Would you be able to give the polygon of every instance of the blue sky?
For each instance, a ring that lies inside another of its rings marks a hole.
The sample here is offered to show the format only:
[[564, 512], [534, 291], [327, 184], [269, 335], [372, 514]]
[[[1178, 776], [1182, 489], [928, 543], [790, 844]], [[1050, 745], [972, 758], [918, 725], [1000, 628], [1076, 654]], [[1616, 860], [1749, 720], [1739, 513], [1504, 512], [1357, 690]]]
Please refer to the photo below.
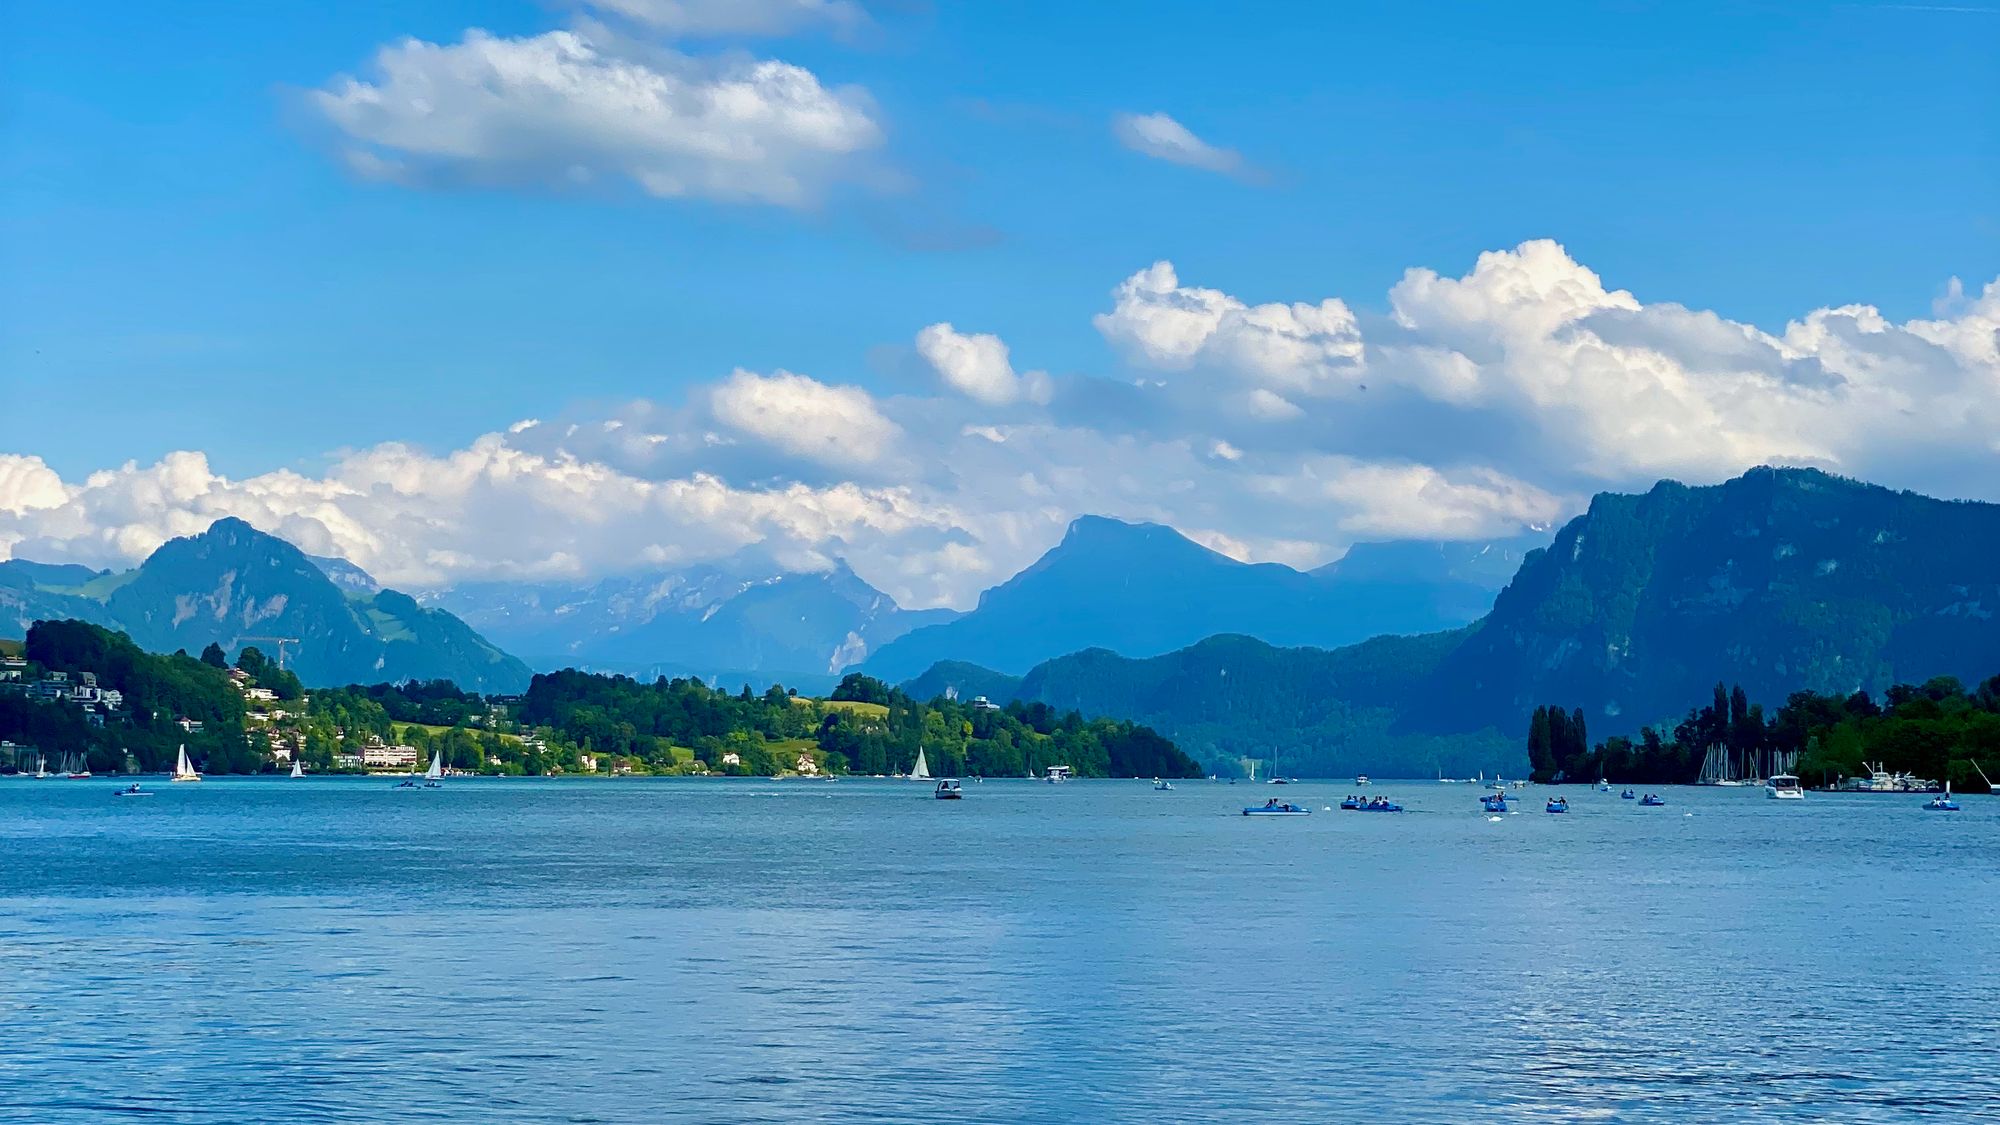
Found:
[[[1547, 236], [1639, 296], [1719, 309], [1769, 328], [1812, 306], [1867, 300], [1906, 316], [1926, 309], [1948, 276], [1989, 276], [2000, 261], [2000, 16], [1891, 5], [1284, 5], [1258, 15], [1205, 4], [946, 4], [886, 15], [859, 43], [801, 35], [776, 53], [874, 94], [913, 195], [804, 215], [611, 191], [597, 199], [492, 190], [414, 192], [356, 180], [329, 158], [294, 95], [363, 65], [377, 45], [405, 36], [448, 42], [467, 27], [533, 35], [563, 16], [535, 3], [279, 5], [191, 2], [137, 17], [120, 6], [27, 3], [17, 8], [7, 63], [5, 364], [16, 378], [67, 388], [11, 402], [7, 440], [70, 472], [193, 446], [239, 474], [384, 439], [448, 443], [587, 397], [647, 396], [742, 365], [871, 382], [867, 352], [936, 319], [980, 322], [1054, 369], [1103, 370], [1109, 358], [1083, 317], [1120, 277], [1160, 257], [1246, 298], [1332, 293], [1375, 302], [1406, 266], [1459, 269], [1481, 251]], [[1147, 161], [1112, 144], [1104, 122], [1117, 110], [1163, 111], [1274, 171], [1270, 188]], [[880, 215], [908, 209], [972, 247], [926, 253], [879, 231]]]
[[[396, 184], [358, 174], [342, 158], [351, 141], [312, 98], [347, 75], [379, 84], [374, 53], [405, 38], [450, 47], [474, 28], [525, 41], [616, 14], [619, 4], [358, 2], [321, 6], [205, 2], [138, 8], [25, 1], [13, 7], [0, 87], [7, 121], [0, 161], [0, 349], [8, 386], [0, 449], [33, 455], [72, 485], [90, 471], [196, 449], [215, 473], [239, 479], [286, 467], [316, 475], [336, 452], [405, 441], [440, 456], [525, 418], [606, 417], [632, 401], [674, 405], [740, 369], [795, 372], [882, 398], [928, 390], [911, 338], [940, 320], [1006, 341], [1018, 369], [1123, 384], [1146, 375], [1091, 318], [1112, 308], [1114, 286], [1155, 260], [1172, 260], [1181, 280], [1257, 304], [1342, 298], [1362, 316], [1381, 316], [1406, 269], [1464, 276], [1481, 254], [1544, 238], [1644, 304], [1676, 303], [1775, 333], [1815, 309], [1865, 302], [1893, 321], [1929, 316], [1953, 276], [1973, 295], [2000, 271], [2000, 4], [1433, 4], [1327, 5], [875, 3], [844, 25], [693, 37], [658, 24], [618, 24], [623, 50], [782, 60], [856, 94], [882, 141], [806, 203], [782, 204], [655, 196], [613, 173], [580, 188], [450, 171]], [[1113, 135], [1119, 113], [1165, 113], [1249, 170], [1236, 176], [1146, 157]], [[723, 476], [828, 482], [780, 459]], [[1593, 485], [1493, 466], [1567, 498]], [[1900, 464], [1833, 454], [1839, 468]]]

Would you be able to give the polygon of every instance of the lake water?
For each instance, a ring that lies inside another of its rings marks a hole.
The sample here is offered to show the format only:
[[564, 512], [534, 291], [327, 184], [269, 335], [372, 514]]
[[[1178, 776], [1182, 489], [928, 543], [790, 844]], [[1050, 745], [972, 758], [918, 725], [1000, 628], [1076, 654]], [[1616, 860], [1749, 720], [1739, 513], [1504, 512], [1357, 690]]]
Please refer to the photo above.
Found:
[[[1539, 789], [1498, 824], [1477, 813], [1473, 786], [1376, 783], [1412, 808], [1402, 816], [1332, 812], [1347, 786], [1185, 783], [1169, 794], [1132, 781], [969, 783], [962, 803], [932, 801], [925, 786], [889, 781], [453, 781], [442, 791], [398, 791], [375, 779], [219, 779], [114, 801], [110, 780], [0, 783], [0, 1119], [42, 1122], [1234, 1121], [1261, 1114], [1272, 1120], [1960, 1121], [2000, 1113], [2000, 799], [1972, 795], [1958, 814], [1920, 812], [1921, 797], [1812, 795], [1800, 805], [1765, 801], [1761, 790], [1670, 790], [1666, 809], [1571, 787], [1569, 816], [1543, 815]], [[1276, 793], [1313, 807], [1310, 818], [1250, 819], [1235, 813]]]

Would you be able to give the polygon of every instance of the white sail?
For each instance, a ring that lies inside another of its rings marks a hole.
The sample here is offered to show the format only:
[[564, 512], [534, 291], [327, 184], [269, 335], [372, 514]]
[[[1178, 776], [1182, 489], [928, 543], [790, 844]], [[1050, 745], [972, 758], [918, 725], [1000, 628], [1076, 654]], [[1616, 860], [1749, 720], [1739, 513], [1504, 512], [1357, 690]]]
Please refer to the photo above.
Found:
[[436, 781], [441, 779], [443, 775], [441, 756], [441, 751], [435, 751], [424, 776], [428, 780]]
[[179, 748], [177, 761], [172, 780], [177, 781], [200, 781], [200, 776], [194, 769], [186, 753], [185, 747], [183, 743]]
[[931, 776], [927, 767], [924, 749], [920, 746], [919, 752], [909, 777], [914, 780], [929, 780]]
[[302, 764], [296, 757], [292, 763], [290, 777], [294, 779], [299, 779], [304, 777], [304, 773], [302, 768]]

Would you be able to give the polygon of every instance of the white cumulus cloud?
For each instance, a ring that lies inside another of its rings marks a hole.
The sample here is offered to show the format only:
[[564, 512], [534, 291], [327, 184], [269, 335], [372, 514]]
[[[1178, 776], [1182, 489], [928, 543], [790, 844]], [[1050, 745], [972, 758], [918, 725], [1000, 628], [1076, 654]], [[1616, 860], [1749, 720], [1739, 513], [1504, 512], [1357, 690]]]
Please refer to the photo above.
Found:
[[379, 48], [367, 77], [342, 76], [308, 95], [310, 104], [340, 133], [350, 166], [369, 177], [416, 184], [453, 183], [571, 187], [603, 181], [629, 182], [650, 195], [804, 207], [816, 203], [833, 182], [856, 172], [860, 159], [882, 143], [883, 133], [862, 90], [827, 88], [810, 70], [780, 61], [731, 56], [697, 58], [624, 40], [593, 24], [514, 39], [469, 29], [455, 45], [406, 39]]
[[1343, 300], [1329, 298], [1313, 303], [1251, 305], [1216, 289], [1182, 286], [1172, 263], [1161, 261], [1130, 276], [1114, 290], [1115, 307], [1093, 321], [1105, 338], [1144, 365], [1167, 371], [1210, 368], [1282, 391], [1309, 394], [1334, 394], [1358, 384], [1365, 372], [1364, 350], [1357, 320]]
[[1005, 405], [1024, 398], [1046, 404], [1051, 390], [1050, 380], [1042, 371], [1018, 375], [1013, 368], [1008, 347], [996, 334], [960, 333], [947, 321], [922, 328], [916, 337], [917, 352], [948, 385], [974, 399], [990, 405]]
[[899, 435], [899, 428], [879, 411], [873, 397], [859, 387], [826, 385], [808, 377], [783, 371], [765, 375], [739, 370], [713, 390], [710, 401], [717, 419], [786, 452], [834, 465], [866, 464], [882, 457]]

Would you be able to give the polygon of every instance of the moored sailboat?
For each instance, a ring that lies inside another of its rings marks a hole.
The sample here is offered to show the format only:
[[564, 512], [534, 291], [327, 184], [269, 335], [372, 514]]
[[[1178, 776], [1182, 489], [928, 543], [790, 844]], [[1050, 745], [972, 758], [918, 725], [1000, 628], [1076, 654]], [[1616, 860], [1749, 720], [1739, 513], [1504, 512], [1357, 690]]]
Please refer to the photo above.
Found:
[[1987, 784], [1989, 792], [1996, 796], [2000, 796], [2000, 784], [1995, 784], [1985, 773], [1977, 760], [1973, 758], [1972, 763], [1975, 770], [1979, 773], [1981, 780]]

